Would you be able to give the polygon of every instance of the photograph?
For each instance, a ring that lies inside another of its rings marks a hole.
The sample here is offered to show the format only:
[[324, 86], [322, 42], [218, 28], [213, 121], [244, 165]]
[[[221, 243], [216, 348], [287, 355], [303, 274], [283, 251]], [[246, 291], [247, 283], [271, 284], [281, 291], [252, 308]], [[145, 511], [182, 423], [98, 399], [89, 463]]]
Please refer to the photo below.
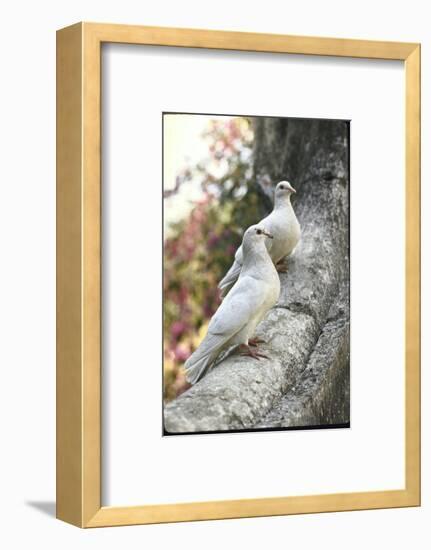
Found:
[[350, 427], [350, 120], [341, 120], [248, 115], [163, 112], [163, 435]]

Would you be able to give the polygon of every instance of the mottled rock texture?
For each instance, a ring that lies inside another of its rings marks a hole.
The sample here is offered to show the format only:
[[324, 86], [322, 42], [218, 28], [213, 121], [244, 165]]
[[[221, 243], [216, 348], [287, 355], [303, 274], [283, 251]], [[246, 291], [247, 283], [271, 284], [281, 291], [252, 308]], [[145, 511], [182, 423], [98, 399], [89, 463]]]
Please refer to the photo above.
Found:
[[169, 433], [235, 430], [247, 428], [288, 427], [347, 424], [349, 420], [349, 193], [348, 124], [343, 121], [329, 121], [261, 118], [255, 120], [256, 145], [254, 154], [256, 181], [263, 204], [269, 203], [272, 185], [282, 179], [288, 179], [298, 191], [292, 202], [302, 227], [302, 239], [293, 256], [287, 261], [288, 272], [281, 275], [281, 293], [279, 301], [257, 329], [257, 334], [267, 342], [259, 347], [270, 358], [258, 360], [240, 356], [233, 350], [218, 362], [211, 372], [198, 383], [164, 408], [164, 429]]

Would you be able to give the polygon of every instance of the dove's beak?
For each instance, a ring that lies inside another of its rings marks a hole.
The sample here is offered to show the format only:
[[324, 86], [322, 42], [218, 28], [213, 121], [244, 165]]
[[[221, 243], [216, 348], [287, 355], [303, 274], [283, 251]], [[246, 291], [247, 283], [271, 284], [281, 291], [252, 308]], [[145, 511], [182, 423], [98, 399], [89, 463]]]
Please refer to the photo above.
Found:
[[262, 230], [262, 233], [266, 236], [271, 239], [273, 239], [273, 235], [266, 231], [267, 230]]
[[296, 190], [291, 186], [290, 187], [291, 192], [296, 194]]

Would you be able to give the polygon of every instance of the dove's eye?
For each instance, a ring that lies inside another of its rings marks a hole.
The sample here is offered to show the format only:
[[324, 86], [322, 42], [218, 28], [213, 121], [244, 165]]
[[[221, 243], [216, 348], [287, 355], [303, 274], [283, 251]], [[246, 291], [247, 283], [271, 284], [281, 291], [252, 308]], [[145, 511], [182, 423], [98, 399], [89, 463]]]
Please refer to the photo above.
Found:
[[256, 229], [258, 230], [256, 231], [258, 235], [262, 234], [262, 231], [260, 229]]
[[286, 188], [284, 187], [286, 186], [282, 185], [281, 184], [280, 189], [284, 190]]

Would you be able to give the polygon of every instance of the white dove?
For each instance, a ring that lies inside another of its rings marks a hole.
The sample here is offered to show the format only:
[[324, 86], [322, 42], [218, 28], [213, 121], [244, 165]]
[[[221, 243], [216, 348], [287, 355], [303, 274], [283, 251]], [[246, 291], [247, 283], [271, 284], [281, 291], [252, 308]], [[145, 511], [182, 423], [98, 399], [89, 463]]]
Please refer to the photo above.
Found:
[[[274, 237], [272, 241], [267, 243], [268, 250], [274, 264], [278, 264], [284, 258], [292, 253], [299, 241], [301, 232], [299, 223], [297, 219], [290, 201], [291, 194], [296, 192], [289, 182], [285, 181], [280, 181], [275, 188], [274, 207], [271, 213], [260, 222]], [[225, 296], [238, 277], [240, 273], [243, 263], [243, 250], [241, 245], [236, 251], [234, 263], [221, 281], [218, 286], [221, 292], [221, 297]], [[278, 272], [286, 272], [286, 265], [276, 265]]]
[[272, 240], [273, 237], [261, 223], [248, 228], [244, 235], [242, 244], [243, 256], [243, 263], [241, 272], [230, 293], [221, 304], [209, 323], [207, 334], [199, 346], [185, 363], [186, 378], [193, 385], [204, 376], [212, 366], [221, 352], [234, 345], [240, 345], [244, 351], [241, 355], [247, 355], [258, 359], [266, 356], [251, 349], [249, 345], [256, 345], [257, 339], [253, 343], [249, 341], [257, 326], [264, 317], [270, 308], [274, 306], [278, 300], [280, 292], [280, 283], [278, 274], [268, 253], [265, 236]]

